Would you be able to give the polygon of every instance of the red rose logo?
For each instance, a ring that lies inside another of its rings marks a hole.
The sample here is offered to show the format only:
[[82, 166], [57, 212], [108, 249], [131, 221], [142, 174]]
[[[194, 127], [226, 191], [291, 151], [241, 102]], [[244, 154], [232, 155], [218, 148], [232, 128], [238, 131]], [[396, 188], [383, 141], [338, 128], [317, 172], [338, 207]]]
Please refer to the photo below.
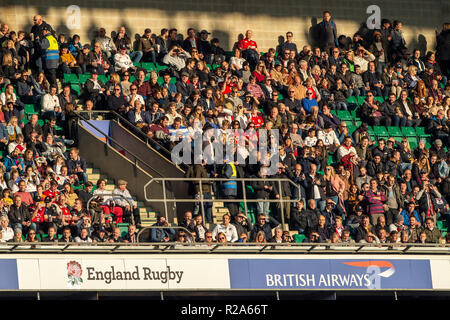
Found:
[[70, 261], [67, 265], [68, 279], [68, 283], [72, 285], [72, 286], [81, 284], [83, 281], [81, 277], [82, 273], [82, 268], [80, 264], [78, 262], [74, 261]]

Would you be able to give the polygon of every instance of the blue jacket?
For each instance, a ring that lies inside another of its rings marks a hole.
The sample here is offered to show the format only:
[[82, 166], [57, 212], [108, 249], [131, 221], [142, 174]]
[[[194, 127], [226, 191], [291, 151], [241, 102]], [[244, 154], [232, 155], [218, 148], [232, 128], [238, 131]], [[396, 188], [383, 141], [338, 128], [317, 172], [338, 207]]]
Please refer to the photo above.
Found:
[[[403, 209], [400, 213], [404, 220], [403, 224], [407, 226], [410, 226], [410, 218], [407, 210], [405, 209]], [[415, 209], [413, 213], [416, 218], [417, 222], [420, 222], [420, 219], [417, 211]]]
[[[155, 229], [151, 229], [150, 236], [150, 242], [163, 242], [163, 238], [165, 237], [169, 237], [171, 241], [172, 239], [173, 241], [173, 237], [175, 234], [175, 230], [172, 228], [163, 228], [165, 229], [157, 228], [153, 228]], [[159, 223], [156, 223], [151, 226], [160, 226]]]
[[[149, 115], [146, 111], [141, 111], [141, 115], [142, 121], [143, 122], [149, 125], [152, 123], [151, 119]], [[136, 114], [134, 110], [130, 110], [127, 115], [129, 121], [134, 125], [136, 125], [137, 124], [136, 119]]]
[[9, 139], [9, 135], [7, 130], [5, 126], [1, 123], [0, 124], [0, 139], [3, 139], [4, 138], [8, 140]]
[[10, 172], [12, 167], [12, 166], [16, 166], [21, 165], [22, 170], [18, 168], [18, 171], [21, 176], [24, 172], [24, 161], [23, 157], [14, 158], [10, 155], [9, 155], [5, 158], [4, 163], [6, 172]]

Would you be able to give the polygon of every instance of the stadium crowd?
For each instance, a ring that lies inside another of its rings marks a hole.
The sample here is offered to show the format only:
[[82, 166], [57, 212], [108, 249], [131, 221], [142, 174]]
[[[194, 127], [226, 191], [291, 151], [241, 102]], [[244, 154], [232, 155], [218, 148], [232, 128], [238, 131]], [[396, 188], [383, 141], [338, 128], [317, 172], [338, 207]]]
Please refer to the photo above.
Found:
[[[188, 28], [186, 39], [175, 29], [163, 29], [156, 37], [149, 28], [133, 44], [124, 26], [107, 36], [104, 27], [91, 39], [59, 34], [37, 14], [31, 31], [11, 31], [6, 23], [0, 28], [1, 86], [0, 145], [5, 154], [0, 178], [3, 190], [1, 226], [2, 241], [18, 241], [24, 233], [27, 241], [36, 241], [36, 234], [47, 234], [45, 241], [105, 242], [136, 241], [136, 229], [140, 223], [136, 205], [132, 206], [119, 195], [132, 199], [126, 189], [126, 181], [120, 180], [113, 196], [97, 196], [105, 191], [106, 182], [100, 178], [95, 189], [86, 177], [86, 164], [73, 144], [73, 110], [108, 110], [117, 112], [165, 149], [171, 150], [179, 143], [192, 141], [201, 134], [212, 159], [215, 144], [234, 145], [233, 154], [222, 163], [211, 163], [205, 158], [187, 168], [186, 177], [197, 178], [223, 177], [229, 179], [217, 185], [212, 183], [192, 184], [192, 196], [210, 200], [204, 203], [205, 221], [198, 202], [179, 225], [191, 232], [175, 231], [161, 215], [150, 235], [150, 241], [211, 242], [293, 242], [290, 233], [279, 226], [283, 219], [308, 242], [428, 243], [449, 242], [436, 225], [449, 222], [450, 180], [449, 174], [450, 144], [450, 23], [445, 23], [436, 36], [436, 50], [427, 52], [408, 47], [402, 32], [402, 22], [383, 19], [380, 29], [354, 33], [352, 39], [339, 34], [330, 13], [325, 11], [316, 35], [318, 46], [297, 48], [293, 32], [287, 32], [284, 43], [261, 53], [250, 29], [240, 36], [230, 52], [220, 47], [220, 39], [208, 39], [210, 32]], [[260, 201], [252, 209], [256, 215], [253, 224], [240, 207], [239, 201], [225, 203], [230, 213], [223, 216], [223, 222], [209, 230], [204, 223], [212, 223], [212, 194], [229, 200], [241, 199], [244, 192], [255, 199], [296, 200], [283, 206]], [[277, 150], [262, 158], [256, 148], [262, 129], [279, 129]], [[116, 224], [132, 218], [137, 225], [130, 224], [128, 234], [122, 238]], [[247, 185], [244, 191], [234, 178], [262, 178]], [[276, 174], [268, 174], [268, 160], [279, 162]], [[37, 114], [29, 115], [26, 105], [39, 105]], [[250, 152], [257, 153], [257, 164], [249, 163]], [[276, 178], [290, 179], [292, 183], [277, 183]], [[215, 129], [211, 135], [202, 135], [209, 129]], [[62, 133], [54, 128], [61, 123]], [[245, 159], [246, 163], [237, 162], [238, 157]], [[46, 120], [42, 127], [37, 123]]]

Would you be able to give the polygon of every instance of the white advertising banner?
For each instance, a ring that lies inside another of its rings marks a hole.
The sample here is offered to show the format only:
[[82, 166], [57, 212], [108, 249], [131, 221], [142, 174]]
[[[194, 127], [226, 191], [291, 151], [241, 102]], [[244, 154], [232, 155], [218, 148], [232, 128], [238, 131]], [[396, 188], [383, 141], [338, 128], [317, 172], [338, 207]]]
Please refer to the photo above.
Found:
[[372, 256], [364, 255], [338, 255], [333, 257], [322, 255], [253, 255], [249, 254], [221, 256], [196, 254], [174, 255], [128, 255], [77, 254], [73, 255], [10, 255], [0, 258], [0, 290], [34, 290], [38, 291], [53, 290], [61, 291], [80, 290], [118, 291], [123, 290], [208, 290], [311, 289], [366, 290], [370, 289], [393, 290], [450, 290], [450, 259], [445, 256], [432, 257], [407, 255]]
[[127, 258], [102, 257], [76, 256], [71, 258], [63, 258], [53, 259], [49, 258], [27, 259], [17, 259], [17, 265], [19, 281], [19, 289], [36, 290], [140, 290], [198, 289], [229, 289], [230, 285], [227, 259], [185, 259], [179, 258], [175, 259], [167, 258]]

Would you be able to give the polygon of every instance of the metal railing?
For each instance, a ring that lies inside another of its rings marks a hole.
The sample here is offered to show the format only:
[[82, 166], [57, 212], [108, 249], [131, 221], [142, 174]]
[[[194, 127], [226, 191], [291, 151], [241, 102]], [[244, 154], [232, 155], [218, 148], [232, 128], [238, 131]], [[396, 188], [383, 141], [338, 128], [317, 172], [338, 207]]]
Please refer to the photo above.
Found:
[[352, 244], [310, 243], [219, 243], [215, 242], [207, 243], [203, 242], [191, 243], [175, 242], [141, 243], [93, 243], [59, 242], [55, 243], [39, 242], [21, 242], [19, 243], [9, 242], [7, 243], [0, 243], [0, 253], [71, 253], [87, 254], [104, 253], [129, 253], [136, 254], [143, 253], [147, 254], [150, 253], [158, 254], [163, 253], [178, 254], [203, 253], [226, 254], [246, 254], [250, 253], [259, 254], [347, 254], [376, 254], [380, 255], [395, 254], [403, 254], [450, 255], [450, 244], [420, 244], [416, 243], [368, 244], [364, 244], [356, 243]]
[[[137, 237], [137, 241], [140, 243], [141, 243], [140, 238], [142, 235], [142, 234], [146, 234], [147, 231], [150, 230], [150, 233], [152, 229], [179, 229], [183, 230], [188, 233], [191, 239], [193, 239], [193, 235], [192, 234], [189, 230], [184, 227], [178, 226], [151, 226], [149, 227], [142, 228], [138, 233]], [[144, 240], [142, 243], [146, 243]]]
[[[152, 170], [152, 172], [158, 172], [158, 171], [145, 161], [136, 155], [127, 148], [122, 145], [116, 140], [112, 138], [106, 133], [101, 130], [91, 123], [89, 119], [82, 116], [80, 112], [76, 113], [75, 113], [78, 118], [79, 122], [81, 123], [80, 119], [81, 120], [85, 122], [82, 124], [86, 124], [88, 125], [103, 136], [104, 136], [105, 140], [105, 151], [107, 154], [108, 150], [108, 146], [114, 149], [116, 149], [111, 144], [111, 142], [123, 150], [126, 151], [127, 156], [131, 156], [133, 159], [134, 164], [137, 169], [139, 163], [143, 165]], [[152, 176], [152, 175], [147, 172], [148, 176]]]
[[[144, 192], [146, 201], [160, 202], [164, 202], [164, 213], [167, 220], [167, 203], [180, 202], [191, 202], [193, 203], [200, 202], [201, 211], [203, 217], [203, 221], [205, 221], [204, 203], [216, 201], [223, 202], [243, 202], [245, 213], [247, 216], [248, 209], [247, 202], [255, 203], [261, 202], [268, 203], [280, 203], [282, 229], [285, 230], [284, 207], [284, 203], [294, 203], [300, 200], [296, 199], [283, 199], [282, 188], [282, 183], [287, 182], [296, 188], [299, 195], [301, 194], [300, 187], [291, 180], [286, 178], [278, 179], [250, 178], [230, 178], [232, 179], [224, 178], [152, 178], [144, 187]], [[204, 199], [202, 187], [203, 183], [209, 185], [213, 182], [219, 182], [221, 181], [238, 181], [242, 183], [242, 187], [243, 199], [221, 199], [217, 198], [213, 199]], [[248, 199], [246, 195], [246, 182], [256, 182], [259, 181], [272, 181], [278, 183], [279, 197], [278, 199]], [[185, 198], [168, 199], [166, 192], [166, 182], [177, 182], [175, 181], [192, 182], [199, 182], [199, 189], [200, 195], [199, 199]], [[162, 183], [163, 198], [161, 199], [150, 198], [147, 193], [148, 186], [154, 182], [158, 182]]]
[[130, 131], [138, 138], [144, 143], [148, 146], [152, 148], [168, 161], [181, 170], [185, 171], [187, 170], [187, 166], [183, 164], [178, 165], [172, 162], [171, 157], [171, 152], [160, 143], [144, 134], [140, 128], [134, 125], [124, 117], [115, 111], [111, 110], [93, 110], [91, 111], [76, 111], [76, 113], [81, 114], [85, 114], [91, 119], [93, 118], [92, 115], [105, 115], [107, 120], [116, 120], [118, 124], [122, 126]]
[[124, 199], [128, 202], [130, 206], [132, 223], [133, 225], [135, 224], [133, 210], [133, 205], [132, 200], [129, 199], [124, 196], [119, 194], [115, 194], [111, 192], [112, 193], [107, 193], [95, 194], [95, 198], [94, 196], [89, 199], [86, 206], [89, 208], [91, 202], [96, 200], [94, 199], [97, 197], [108, 196], [113, 198], [116, 197], [120, 197]]

